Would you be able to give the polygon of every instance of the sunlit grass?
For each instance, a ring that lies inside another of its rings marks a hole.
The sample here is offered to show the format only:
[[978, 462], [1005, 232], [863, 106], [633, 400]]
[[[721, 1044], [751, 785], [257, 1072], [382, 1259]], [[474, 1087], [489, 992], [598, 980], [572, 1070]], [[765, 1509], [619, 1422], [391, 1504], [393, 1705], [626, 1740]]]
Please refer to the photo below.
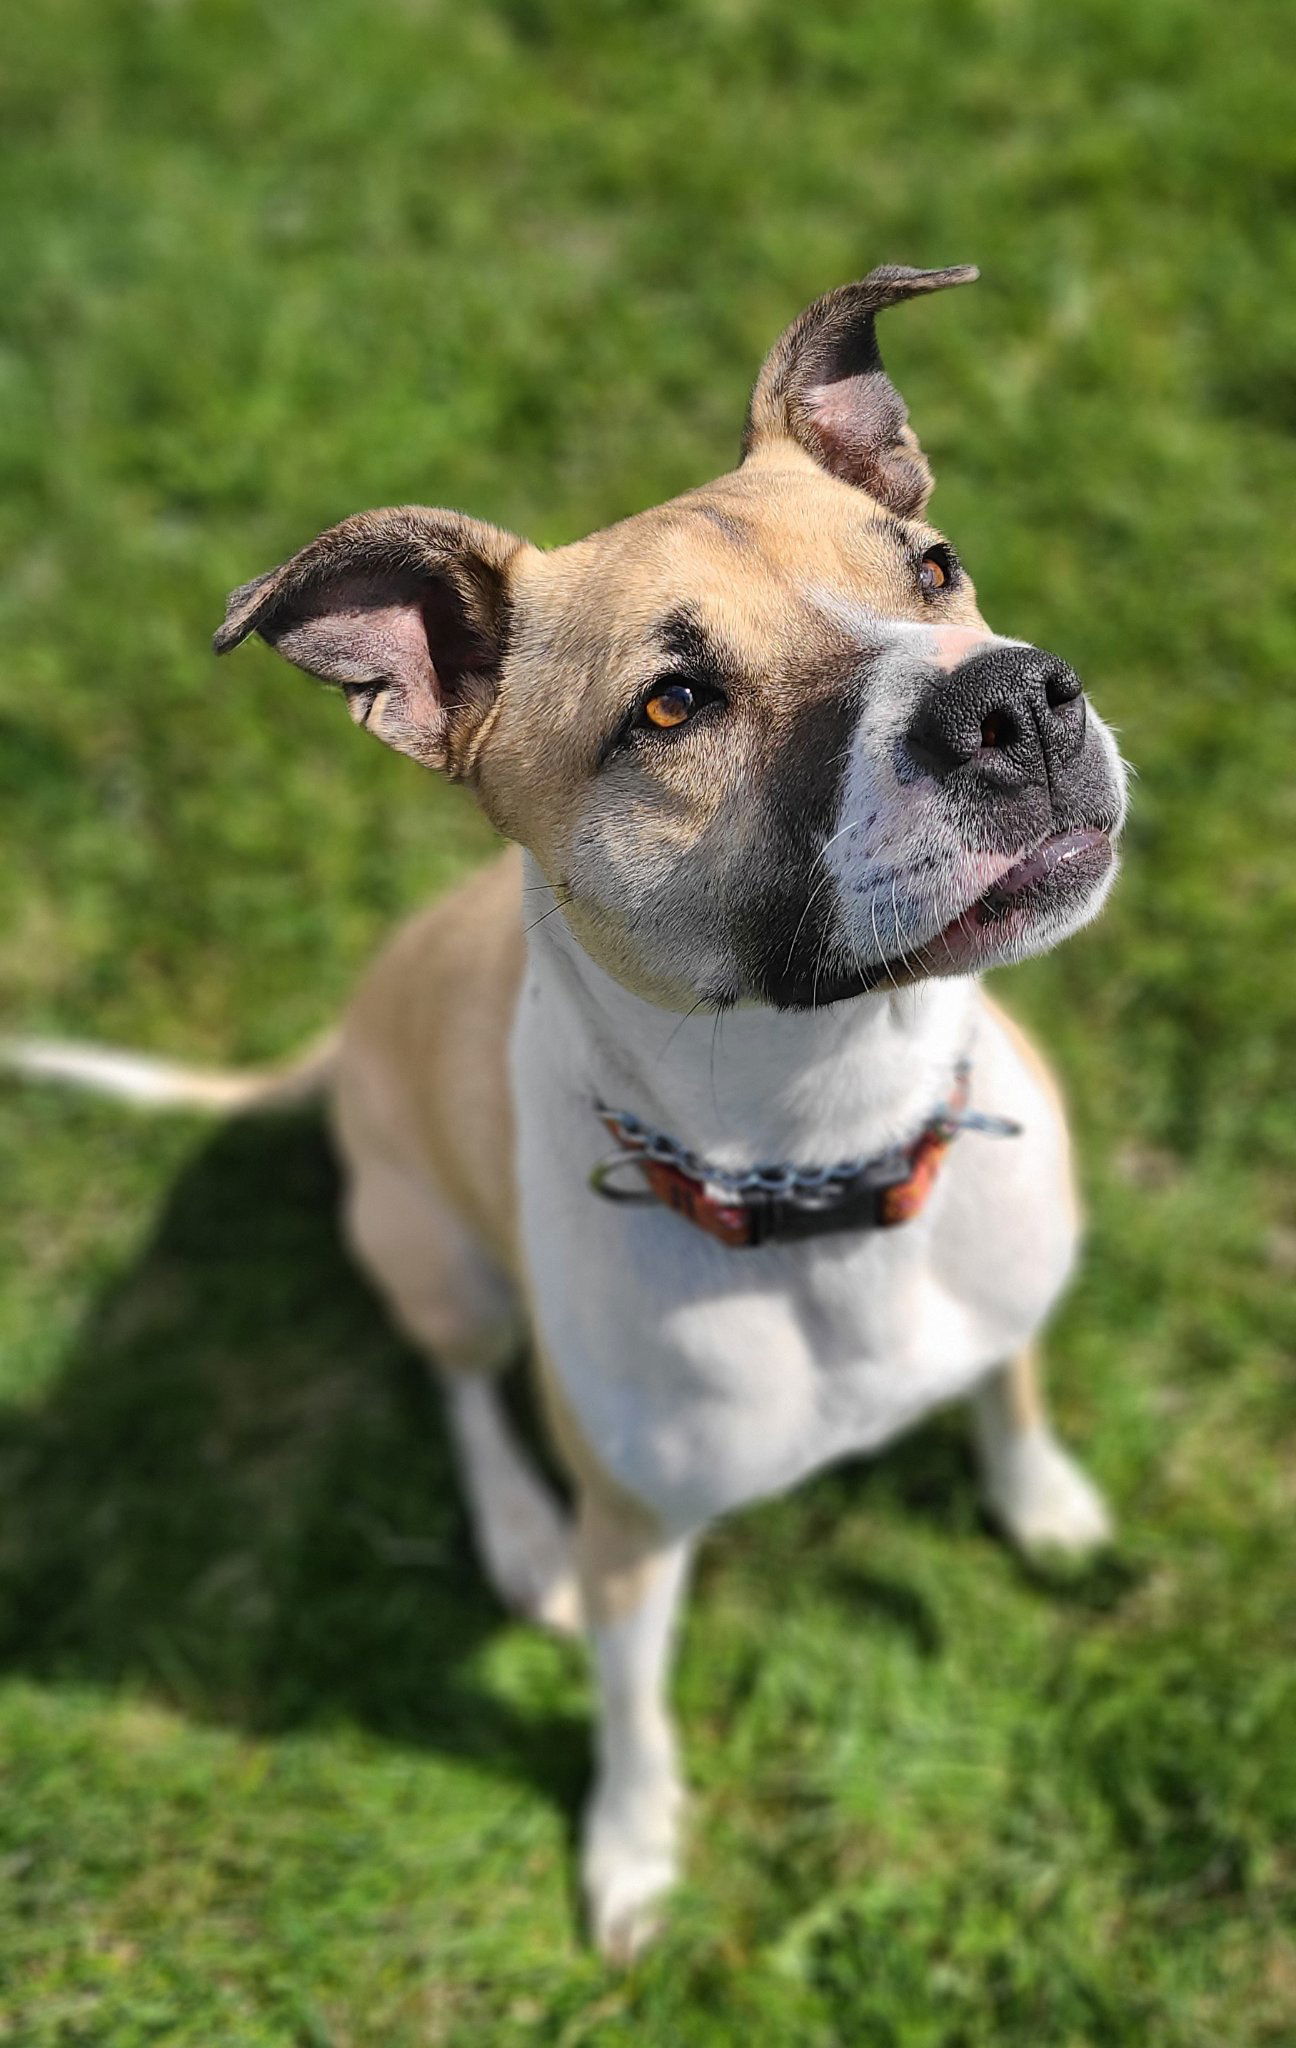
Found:
[[412, 499], [458, 506], [554, 543], [706, 478], [733, 461], [747, 384], [772, 335], [811, 296], [881, 260], [981, 263], [981, 286], [888, 316], [889, 359], [941, 477], [934, 510], [973, 570], [989, 618], [1074, 660], [1139, 771], [1125, 877], [1101, 926], [1002, 984], [1061, 1066], [1076, 1114], [1092, 1221], [1090, 1259], [1053, 1342], [1058, 1409], [1122, 1516], [1120, 1559], [1079, 1585], [1034, 1582], [983, 1531], [959, 1418], [723, 1528], [704, 1555], [678, 1682], [695, 1808], [690, 1880], [663, 1948], [627, 1980], [608, 1976], [578, 1941], [570, 1837], [585, 1778], [587, 1693], [580, 1655], [502, 1621], [474, 1575], [433, 1404], [333, 1237], [329, 1161], [313, 1126], [156, 1124], [33, 1089], [0, 1096], [0, 1651], [0, 2036], [36, 2048], [67, 2044], [788, 2043], [915, 2048], [1244, 2048], [1296, 2038], [1292, 1289], [1292, 780], [1296, 717], [1290, 433], [1296, 418], [1290, 66], [1278, 0], [1087, 0], [1062, 12], [1008, 0], [900, 9], [745, 0], [610, 4], [49, 0], [0, 28], [0, 627], [0, 1021], [237, 1061], [284, 1052], [327, 1021], [390, 920], [484, 854], [490, 836], [456, 795], [351, 733], [337, 706], [258, 650], [217, 671], [206, 647], [227, 590], [351, 509]]

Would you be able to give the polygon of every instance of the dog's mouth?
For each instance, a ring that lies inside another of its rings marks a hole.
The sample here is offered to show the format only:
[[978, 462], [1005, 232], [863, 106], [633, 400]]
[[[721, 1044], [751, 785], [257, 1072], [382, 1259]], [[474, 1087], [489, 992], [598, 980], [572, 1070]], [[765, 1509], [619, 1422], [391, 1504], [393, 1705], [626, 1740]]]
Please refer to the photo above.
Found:
[[990, 886], [929, 939], [898, 959], [884, 961], [868, 971], [866, 988], [897, 987], [923, 979], [969, 974], [1039, 949], [1050, 925], [1069, 922], [1093, 896], [1113, 865], [1114, 851], [1110, 831], [1097, 826], [1056, 832], [1016, 860]]
[[[1100, 906], [1115, 863], [1112, 829], [1103, 825], [1058, 831], [1010, 861], [974, 899], [930, 937], [891, 956], [864, 962], [856, 951], [848, 963], [841, 958], [835, 971], [819, 972], [780, 999], [775, 1007], [812, 1009], [878, 991], [900, 989], [928, 979], [964, 976], [1047, 949], [1087, 922]], [[965, 861], [978, 864], [984, 877], [990, 858], [968, 854]]]
[[1110, 832], [1097, 826], [1054, 833], [1021, 858], [919, 950], [918, 956], [928, 973], [949, 974], [968, 972], [1011, 954], [1030, 939], [1044, 920], [1077, 909], [1093, 892], [1112, 866], [1114, 854]]

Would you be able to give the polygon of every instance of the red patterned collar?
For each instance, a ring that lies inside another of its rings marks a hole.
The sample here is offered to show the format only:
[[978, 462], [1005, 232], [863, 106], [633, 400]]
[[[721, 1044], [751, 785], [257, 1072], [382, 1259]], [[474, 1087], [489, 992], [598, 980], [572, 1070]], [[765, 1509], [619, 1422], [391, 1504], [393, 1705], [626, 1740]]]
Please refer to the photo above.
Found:
[[[729, 1248], [742, 1248], [845, 1230], [889, 1228], [912, 1220], [923, 1208], [935, 1184], [944, 1155], [960, 1130], [971, 1129], [998, 1136], [1017, 1135], [1022, 1127], [1009, 1119], [969, 1112], [970, 1062], [958, 1062], [949, 1100], [934, 1112], [914, 1138], [872, 1158], [845, 1160], [821, 1167], [759, 1166], [740, 1172], [715, 1167], [631, 1114], [599, 1106], [598, 1114], [621, 1150], [598, 1164], [591, 1175], [591, 1187], [609, 1201], [660, 1202]], [[610, 1176], [627, 1167], [638, 1169], [643, 1186], [617, 1187]]]

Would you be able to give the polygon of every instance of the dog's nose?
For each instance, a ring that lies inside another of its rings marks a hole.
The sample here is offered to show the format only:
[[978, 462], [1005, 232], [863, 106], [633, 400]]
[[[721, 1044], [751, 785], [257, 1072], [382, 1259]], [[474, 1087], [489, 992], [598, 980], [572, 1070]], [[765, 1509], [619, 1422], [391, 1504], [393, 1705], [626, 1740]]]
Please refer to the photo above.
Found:
[[1085, 706], [1079, 676], [1061, 659], [1033, 647], [997, 644], [978, 650], [947, 673], [935, 678], [924, 694], [904, 742], [914, 767], [943, 781], [959, 775], [973, 775], [1007, 791], [1046, 781], [1078, 753], [1084, 744]]

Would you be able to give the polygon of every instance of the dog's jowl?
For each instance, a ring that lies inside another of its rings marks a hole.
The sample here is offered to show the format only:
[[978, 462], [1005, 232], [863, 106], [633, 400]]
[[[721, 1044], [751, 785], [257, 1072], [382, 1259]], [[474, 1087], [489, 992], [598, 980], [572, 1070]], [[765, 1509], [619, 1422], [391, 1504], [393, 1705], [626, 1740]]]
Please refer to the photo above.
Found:
[[[666, 1692], [672, 1635], [696, 1538], [718, 1516], [848, 1454], [877, 1448], [942, 1402], [970, 1403], [989, 1507], [1017, 1543], [1081, 1551], [1108, 1534], [1101, 1498], [1051, 1434], [1033, 1344], [1071, 1268], [1077, 1234], [1063, 1115], [1041, 1062], [977, 984], [981, 969], [1055, 945], [1096, 914], [1112, 882], [1125, 793], [1116, 747], [1065, 659], [989, 628], [955, 547], [926, 518], [931, 474], [877, 350], [878, 311], [976, 274], [885, 268], [818, 301], [787, 330], [759, 373], [736, 470], [672, 502], [551, 553], [458, 513], [414, 507], [355, 515], [232, 596], [219, 650], [254, 634], [343, 692], [353, 719], [390, 744], [465, 783], [513, 848], [401, 932], [360, 989], [326, 1062], [354, 1248], [443, 1384], [483, 1564], [507, 1602], [554, 1625], [589, 1631], [601, 1702], [582, 1865], [594, 1939], [619, 1958], [643, 1944], [679, 1865], [682, 1787]], [[495, 1376], [525, 1346], [575, 1502], [563, 1513], [509, 1434]]]

